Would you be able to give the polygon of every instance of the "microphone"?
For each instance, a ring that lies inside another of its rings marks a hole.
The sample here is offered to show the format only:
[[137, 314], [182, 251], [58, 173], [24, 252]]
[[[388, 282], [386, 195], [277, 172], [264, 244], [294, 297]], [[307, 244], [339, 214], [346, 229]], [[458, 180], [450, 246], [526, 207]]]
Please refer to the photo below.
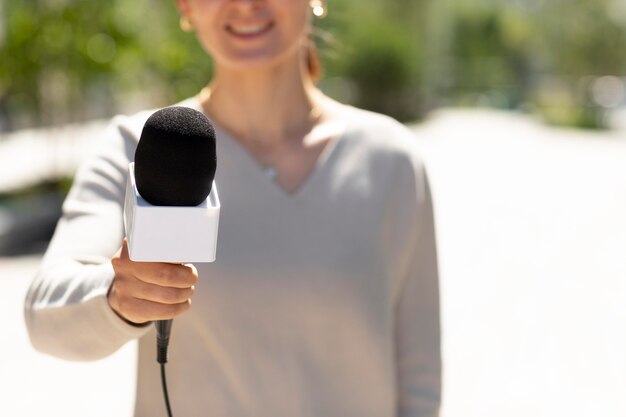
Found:
[[205, 200], [211, 191], [217, 165], [216, 154], [215, 132], [213, 127], [206, 116], [198, 111], [185, 107], [167, 107], [156, 112], [148, 118], [143, 128], [135, 154], [135, 178], [139, 193], [149, 203], [156, 206], [196, 206]]
[[[134, 163], [130, 162], [124, 210], [124, 223], [130, 259], [136, 262], [167, 262], [171, 263], [210, 262], [215, 260], [220, 204], [214, 181], [216, 166], [216, 154], [215, 131], [207, 117], [200, 112], [186, 107], [167, 107], [152, 114], [145, 123], [136, 150]], [[161, 320], [154, 323], [157, 330], [157, 361], [161, 364], [167, 363], [167, 349], [173, 320]]]

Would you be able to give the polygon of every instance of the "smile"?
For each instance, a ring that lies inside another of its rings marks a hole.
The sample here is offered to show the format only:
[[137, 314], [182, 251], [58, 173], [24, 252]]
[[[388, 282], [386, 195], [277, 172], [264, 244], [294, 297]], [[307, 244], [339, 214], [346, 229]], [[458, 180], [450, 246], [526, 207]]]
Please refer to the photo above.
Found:
[[263, 34], [270, 30], [274, 26], [273, 22], [265, 22], [265, 23], [244, 24], [244, 23], [232, 24], [226, 25], [226, 30], [232, 34], [241, 37], [246, 37], [246, 38], [258, 36]]

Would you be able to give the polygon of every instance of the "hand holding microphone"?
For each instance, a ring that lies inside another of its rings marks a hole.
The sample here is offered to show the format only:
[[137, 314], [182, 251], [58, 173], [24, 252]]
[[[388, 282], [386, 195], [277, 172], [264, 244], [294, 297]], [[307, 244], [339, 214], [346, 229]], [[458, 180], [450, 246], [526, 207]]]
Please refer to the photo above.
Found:
[[172, 416], [167, 389], [164, 364], [168, 361], [168, 347], [173, 318], [187, 311], [190, 307], [198, 275], [196, 268], [186, 262], [213, 262], [215, 257], [220, 205], [214, 182], [216, 166], [216, 148], [214, 128], [204, 114], [187, 107], [167, 107], [156, 112], [146, 120], [135, 154], [135, 163], [130, 163], [124, 210], [124, 223], [126, 237], [120, 249], [110, 261], [116, 274], [107, 298], [111, 307], [120, 317], [137, 324], [154, 321], [157, 332], [157, 361], [160, 365], [163, 390], [168, 415]]
[[141, 324], [151, 321], [172, 319], [189, 310], [198, 275], [196, 268], [190, 264], [175, 264], [156, 262], [133, 262], [128, 256], [128, 247], [126, 239], [121, 247], [111, 260], [115, 274], [115, 278], [108, 296], [110, 306], [120, 317], [135, 324]]
[[135, 154], [135, 162], [130, 164], [124, 212], [125, 240], [121, 248], [111, 261], [116, 275], [108, 297], [111, 306], [118, 315], [133, 323], [155, 321], [159, 345], [157, 359], [160, 363], [166, 363], [171, 319], [188, 310], [198, 276], [196, 268], [186, 262], [213, 262], [215, 255], [220, 203], [214, 183], [216, 164], [216, 149], [214, 128], [204, 114], [187, 107], [167, 107], [156, 112], [146, 120]]

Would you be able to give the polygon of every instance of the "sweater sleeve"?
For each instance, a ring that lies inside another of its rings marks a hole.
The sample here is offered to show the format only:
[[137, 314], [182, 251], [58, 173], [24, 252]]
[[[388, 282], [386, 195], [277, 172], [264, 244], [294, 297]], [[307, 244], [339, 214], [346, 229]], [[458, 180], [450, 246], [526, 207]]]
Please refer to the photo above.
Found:
[[124, 118], [117, 117], [108, 128], [106, 140], [103, 147], [80, 168], [73, 185], [63, 206], [63, 215], [59, 222], [41, 265], [27, 293], [24, 307], [25, 319], [30, 339], [37, 350], [69, 360], [88, 360], [99, 359], [112, 353], [128, 341], [144, 334], [149, 326], [133, 326], [117, 316], [108, 304], [107, 294], [115, 274], [109, 261], [121, 245], [123, 238], [123, 205], [128, 159], [133, 154], [136, 144], [136, 134]]
[[432, 201], [427, 176], [421, 165], [416, 179], [417, 199], [417, 221], [406, 270], [403, 283], [396, 303], [396, 323], [395, 327], [397, 379], [398, 383], [398, 417], [438, 417], [441, 400], [441, 364], [440, 341], [439, 292], [437, 254]]

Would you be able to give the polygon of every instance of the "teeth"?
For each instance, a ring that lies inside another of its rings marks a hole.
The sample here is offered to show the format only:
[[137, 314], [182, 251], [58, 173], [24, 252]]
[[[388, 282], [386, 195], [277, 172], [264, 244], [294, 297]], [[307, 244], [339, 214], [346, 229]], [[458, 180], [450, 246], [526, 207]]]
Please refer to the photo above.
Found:
[[242, 25], [232, 26], [231, 24], [231, 29], [233, 33], [244, 35], [248, 35], [257, 33], [262, 31], [267, 28], [270, 24], [252, 24], [248, 25]]

